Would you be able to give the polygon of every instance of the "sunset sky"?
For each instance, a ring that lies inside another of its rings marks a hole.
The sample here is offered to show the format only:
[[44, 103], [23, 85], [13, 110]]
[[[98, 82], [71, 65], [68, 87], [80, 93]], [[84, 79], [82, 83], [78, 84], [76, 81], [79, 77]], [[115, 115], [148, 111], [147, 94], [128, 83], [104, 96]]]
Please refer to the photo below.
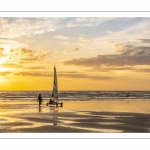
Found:
[[55, 62], [58, 79], [58, 89], [61, 90], [150, 90], [150, 18], [142, 17], [114, 17], [107, 18], [105, 17], [82, 17], [76, 18], [70, 17], [32, 18], [12, 18], [0, 18], [0, 90], [52, 90], [53, 82], [53, 68]]

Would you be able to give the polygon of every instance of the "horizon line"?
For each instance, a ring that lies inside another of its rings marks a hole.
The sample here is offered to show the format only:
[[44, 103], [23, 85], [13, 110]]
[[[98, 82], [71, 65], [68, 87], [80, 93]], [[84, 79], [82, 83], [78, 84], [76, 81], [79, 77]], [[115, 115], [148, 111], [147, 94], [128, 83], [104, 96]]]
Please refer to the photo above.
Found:
[[133, 12], [150, 12], [150, 11], [146, 10], [148, 11], [0, 11], [1, 12], [80, 12], [78, 13], [85, 12], [130, 12], [128, 13]]
[[[150, 91], [150, 90], [60, 90], [57, 92], [62, 91]], [[53, 91], [51, 90], [0, 90], [1, 91]]]

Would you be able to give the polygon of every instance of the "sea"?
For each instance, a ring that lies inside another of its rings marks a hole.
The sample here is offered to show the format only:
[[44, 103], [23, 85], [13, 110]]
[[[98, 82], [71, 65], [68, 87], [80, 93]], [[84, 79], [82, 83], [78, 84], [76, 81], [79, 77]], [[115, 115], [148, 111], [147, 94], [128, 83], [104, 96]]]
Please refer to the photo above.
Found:
[[[105, 100], [150, 100], [150, 91], [59, 91], [58, 96], [60, 101], [82, 101]], [[39, 94], [40, 92], [42, 95], [42, 97], [44, 101], [49, 100], [51, 96], [51, 91], [0, 91], [0, 101], [36, 101]]]

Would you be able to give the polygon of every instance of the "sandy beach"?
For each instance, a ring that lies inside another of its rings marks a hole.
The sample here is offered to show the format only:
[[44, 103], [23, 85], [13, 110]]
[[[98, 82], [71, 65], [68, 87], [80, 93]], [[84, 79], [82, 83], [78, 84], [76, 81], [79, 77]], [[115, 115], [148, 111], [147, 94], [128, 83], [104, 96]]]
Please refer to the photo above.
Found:
[[41, 108], [39, 108], [37, 102], [21, 102], [17, 101], [13, 102], [0, 102], [0, 132], [3, 133], [122, 133], [150, 133], [150, 124], [149, 126], [150, 118], [150, 101], [148, 100], [141, 101], [131, 100], [116, 100], [110, 101], [104, 100], [106, 101], [65, 101], [63, 107], [59, 107], [51, 106], [53, 107], [46, 106], [46, 101], [44, 101]]

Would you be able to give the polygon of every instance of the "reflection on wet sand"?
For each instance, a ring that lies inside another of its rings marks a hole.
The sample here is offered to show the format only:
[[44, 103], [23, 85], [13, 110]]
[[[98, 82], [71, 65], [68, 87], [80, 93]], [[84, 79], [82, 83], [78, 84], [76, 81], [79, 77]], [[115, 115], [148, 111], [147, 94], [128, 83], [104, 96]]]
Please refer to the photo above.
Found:
[[42, 112], [42, 107], [39, 107], [39, 112]]
[[[66, 113], [62, 114], [56, 113], [55, 112], [48, 115], [43, 114], [41, 113], [37, 115], [36, 113], [32, 114], [32, 116], [26, 115], [24, 115], [23, 120], [21, 116], [17, 115], [14, 117], [17, 118], [17, 122], [14, 122], [7, 124], [7, 128], [8, 129], [8, 127], [12, 127], [11, 128], [11, 132], [64, 132], [72, 132], [70, 133], [77, 132], [102, 132], [106, 133], [111, 132], [117, 133], [118, 132], [126, 132], [130, 133], [135, 132], [149, 132], [149, 123], [150, 115], [144, 114], [134, 113], [124, 113], [120, 114], [112, 112], [109, 112], [109, 115], [114, 116], [112, 115], [117, 116], [112, 119], [107, 118], [108, 114], [107, 113], [105, 118], [105, 112], [97, 112], [95, 117], [88, 115], [84, 115], [86, 114], [79, 115], [81, 112], [78, 114], [77, 112], [71, 113]], [[5, 130], [1, 131], [9, 132], [10, 130]], [[93, 114], [96, 112], [91, 112], [89, 112]], [[132, 115], [134, 117], [129, 117]], [[6, 124], [2, 124], [5, 126]], [[125, 116], [127, 117], [122, 117]]]
[[59, 106], [49, 106], [50, 113], [51, 112], [58, 112], [59, 110]]
[[[31, 133], [35, 132], [36, 133], [48, 132], [59, 133], [76, 133], [74, 132], [83, 133], [99, 133], [97, 132], [109, 133], [107, 132], [114, 133], [122, 132], [131, 133], [135, 132], [138, 133], [146, 133], [150, 132], [149, 124], [150, 118], [149, 110], [150, 102], [146, 101], [144, 106], [144, 102], [132, 102], [128, 103], [124, 101], [125, 102], [116, 101], [116, 103], [110, 101], [109, 102], [96, 102], [92, 103], [84, 101], [86, 102], [71, 102], [65, 103], [65, 107], [62, 108], [53, 106], [51, 107], [44, 105], [40, 107], [33, 103], [23, 105], [18, 103], [15, 107], [17, 109], [11, 109], [12, 105], [7, 104], [4, 108], [8, 108], [11, 112], [10, 114], [6, 109], [0, 109], [1, 114], [0, 119], [1, 120], [0, 125], [4, 127], [3, 129], [0, 129], [0, 132], [18, 132], [22, 133], [26, 132]], [[105, 106], [109, 104], [109, 109]], [[3, 122], [7, 119], [7, 123]], [[19, 108], [22, 107], [22, 109]]]

